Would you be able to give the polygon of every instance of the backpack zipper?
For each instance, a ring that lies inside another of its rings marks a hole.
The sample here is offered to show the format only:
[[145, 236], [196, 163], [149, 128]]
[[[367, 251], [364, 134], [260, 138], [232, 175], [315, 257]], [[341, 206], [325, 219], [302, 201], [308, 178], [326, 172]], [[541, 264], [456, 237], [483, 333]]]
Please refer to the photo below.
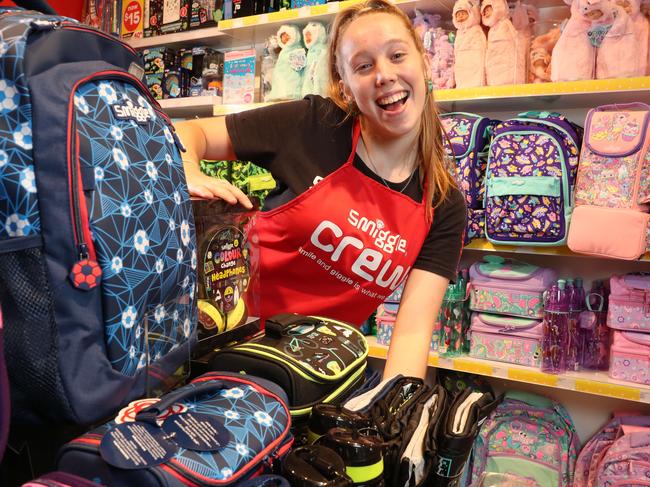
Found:
[[[67, 164], [69, 176], [70, 200], [74, 242], [77, 252], [77, 260], [73, 266], [71, 272], [72, 281], [75, 287], [84, 290], [90, 290], [98, 284], [101, 278], [101, 270], [97, 261], [96, 250], [92, 241], [90, 226], [90, 219], [83, 192], [79, 154], [79, 140], [77, 126], [76, 108], [74, 102], [74, 96], [81, 85], [98, 79], [126, 81], [136, 87], [150, 104], [156, 113], [160, 115], [170, 129], [176, 145], [180, 152], [185, 151], [168, 116], [164, 114], [157, 103], [151, 96], [149, 91], [139, 79], [127, 72], [114, 70], [97, 71], [89, 76], [76, 81], [71, 90], [68, 105], [68, 139]], [[79, 272], [78, 265], [85, 265], [98, 270], [93, 272], [97, 277], [95, 284], [88, 286], [76, 283], [75, 273]], [[94, 30], [81, 28], [80, 30]]]

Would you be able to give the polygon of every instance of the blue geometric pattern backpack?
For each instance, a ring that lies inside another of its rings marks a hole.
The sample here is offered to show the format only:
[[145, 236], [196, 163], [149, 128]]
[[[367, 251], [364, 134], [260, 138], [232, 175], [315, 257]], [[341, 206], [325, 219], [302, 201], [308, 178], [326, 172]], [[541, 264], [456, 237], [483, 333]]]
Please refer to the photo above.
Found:
[[15, 420], [27, 422], [54, 421], [85, 424], [100, 420], [131, 400], [162, 384], [189, 357], [189, 346], [195, 334], [194, 300], [196, 253], [193, 218], [179, 150], [181, 146], [167, 117], [163, 114], [145, 86], [128, 70], [141, 71], [136, 51], [112, 37], [68, 19], [18, 10], [1, 10], [0, 15], [0, 296], [5, 315], [5, 338]]
[[470, 475], [469, 482], [477, 480], [483, 472], [509, 473], [530, 481], [530, 485], [537, 485], [547, 487], [571, 487], [579, 446], [578, 437], [569, 414], [559, 403], [541, 396], [515, 391], [506, 392], [504, 401], [495, 409], [482, 426], [479, 435], [475, 441], [469, 468]]
[[560, 114], [547, 112], [528, 112], [503, 122], [496, 127], [490, 149], [486, 174], [485, 211], [485, 229], [487, 239], [494, 243], [513, 243], [529, 245], [562, 245], [566, 242], [570, 218], [573, 206], [573, 189], [575, 182], [582, 128], [573, 124]]
[[446, 144], [447, 153], [455, 158], [458, 184], [465, 196], [468, 213], [468, 218], [465, 236], [465, 244], [476, 238], [485, 238], [485, 213], [484, 209], [485, 175], [488, 153], [493, 129], [500, 122], [476, 114], [460, 112], [452, 112], [441, 115], [442, 124], [451, 144], [451, 148]]

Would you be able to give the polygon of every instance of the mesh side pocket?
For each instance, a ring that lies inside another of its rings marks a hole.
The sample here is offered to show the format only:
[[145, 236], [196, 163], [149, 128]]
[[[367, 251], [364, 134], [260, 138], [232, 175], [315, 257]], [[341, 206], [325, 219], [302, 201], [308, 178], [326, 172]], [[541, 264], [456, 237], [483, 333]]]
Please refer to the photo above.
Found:
[[12, 394], [12, 419], [19, 423], [28, 424], [54, 421], [73, 420], [73, 414], [63, 388], [59, 374], [58, 359], [58, 337], [54, 317], [52, 297], [45, 270], [44, 260], [40, 248], [29, 248], [0, 255], [0, 301], [2, 305], [5, 324], [5, 349]]

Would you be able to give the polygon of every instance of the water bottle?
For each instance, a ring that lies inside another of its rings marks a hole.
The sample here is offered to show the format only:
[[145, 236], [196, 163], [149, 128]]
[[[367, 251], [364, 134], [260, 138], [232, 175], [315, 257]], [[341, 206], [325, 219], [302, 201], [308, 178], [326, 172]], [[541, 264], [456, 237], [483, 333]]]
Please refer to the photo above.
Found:
[[582, 352], [581, 336], [579, 322], [580, 313], [584, 310], [584, 304], [585, 296], [582, 278], [578, 277], [568, 285], [571, 280], [567, 280], [567, 289], [569, 304], [568, 326], [567, 333], [568, 338], [566, 368], [570, 371], [578, 371], [580, 367]]
[[552, 285], [548, 293], [544, 311], [542, 350], [542, 371], [555, 374], [566, 372], [566, 353], [568, 341], [567, 329], [568, 325], [569, 304], [565, 280], [561, 279]]
[[581, 365], [584, 369], [605, 371], [609, 369], [609, 353], [610, 347], [611, 331], [607, 324], [607, 312], [608, 292], [604, 285], [603, 281], [594, 281], [588, 295], [585, 300], [586, 308], [580, 315], [580, 330], [582, 345]]

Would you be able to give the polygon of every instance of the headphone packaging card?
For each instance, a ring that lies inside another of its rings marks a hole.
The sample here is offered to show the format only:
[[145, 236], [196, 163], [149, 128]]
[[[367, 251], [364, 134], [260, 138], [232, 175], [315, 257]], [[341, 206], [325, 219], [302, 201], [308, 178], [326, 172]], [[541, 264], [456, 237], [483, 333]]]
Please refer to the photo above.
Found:
[[[192, 199], [198, 245], [197, 265], [198, 275], [198, 301], [199, 317], [197, 357], [235, 339], [239, 339], [258, 330], [258, 321], [255, 331], [243, 326], [257, 321], [259, 306], [258, 278], [259, 272], [259, 248], [256, 244], [256, 210], [247, 210], [239, 205], [231, 205], [221, 200], [212, 200]], [[259, 208], [259, 203], [254, 199], [255, 208]]]

